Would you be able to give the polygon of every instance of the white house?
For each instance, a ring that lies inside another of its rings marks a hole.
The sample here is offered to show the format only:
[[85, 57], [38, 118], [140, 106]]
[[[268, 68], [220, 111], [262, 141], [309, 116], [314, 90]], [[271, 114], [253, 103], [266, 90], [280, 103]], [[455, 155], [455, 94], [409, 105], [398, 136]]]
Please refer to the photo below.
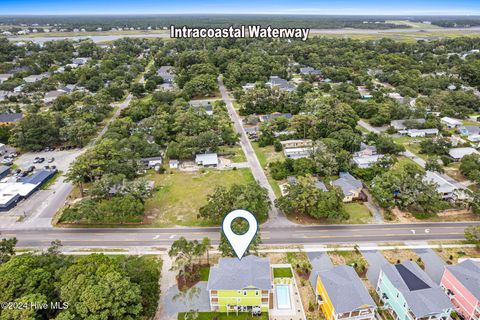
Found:
[[449, 154], [454, 160], [458, 161], [460, 160], [465, 156], [473, 154], [480, 154], [478, 151], [473, 148], [469, 147], [465, 147], [463, 148], [452, 148], [449, 150]]
[[445, 124], [448, 128], [456, 128], [462, 125], [462, 121], [460, 120], [449, 117], [443, 117], [439, 120], [441, 120], [441, 123]]
[[426, 171], [425, 175], [423, 179], [426, 182], [434, 183], [437, 187], [437, 191], [442, 195], [442, 199], [447, 200], [465, 199], [466, 195], [464, 191], [464, 188], [460, 188], [460, 187], [448, 181], [444, 175], [440, 175], [439, 173], [430, 171]]
[[378, 155], [362, 156], [352, 157], [352, 162], [358, 166], [360, 168], [369, 168], [373, 165], [378, 162], [379, 159], [383, 157], [383, 155], [379, 154], [381, 155], [376, 154]]
[[50, 103], [57, 99], [60, 96], [65, 94], [65, 92], [63, 91], [58, 90], [54, 90], [46, 93], [44, 97], [44, 103]]
[[407, 135], [411, 137], [423, 137], [427, 136], [438, 135], [439, 134], [439, 130], [435, 128], [433, 129], [413, 129], [407, 130]]
[[195, 163], [198, 165], [206, 167], [215, 167], [217, 166], [219, 162], [217, 153], [208, 153], [204, 154], [197, 154], [195, 158]]
[[13, 76], [13, 74], [0, 74], [0, 84], [4, 82]]

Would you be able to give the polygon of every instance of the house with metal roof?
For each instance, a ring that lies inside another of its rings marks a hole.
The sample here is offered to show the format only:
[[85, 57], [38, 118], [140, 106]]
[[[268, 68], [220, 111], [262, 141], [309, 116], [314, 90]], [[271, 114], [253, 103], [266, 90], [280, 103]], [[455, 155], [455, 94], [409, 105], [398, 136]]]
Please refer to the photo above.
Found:
[[458, 119], [456, 119], [449, 117], [442, 117], [440, 120], [442, 124], [446, 125], [449, 128], [456, 128], [462, 126], [462, 121]]
[[480, 319], [480, 263], [469, 259], [468, 259], [454, 266], [446, 266], [444, 273], [441, 280], [440, 285], [442, 287], [454, 306], [457, 313], [465, 320], [476, 320]]
[[462, 147], [458, 148], [451, 148], [448, 153], [449, 153], [450, 157], [452, 157], [455, 161], [459, 161], [460, 160], [465, 156], [473, 154], [480, 154], [477, 150], [471, 147]]
[[437, 192], [441, 194], [443, 200], [450, 200], [465, 199], [466, 195], [465, 191], [465, 187], [459, 184], [455, 184], [449, 181], [446, 176], [432, 171], [426, 171], [424, 176], [423, 181], [435, 184], [437, 189]]
[[259, 309], [263, 312], [268, 312], [272, 291], [272, 279], [269, 258], [263, 258], [252, 255], [248, 255], [240, 260], [236, 258], [221, 258], [216, 266], [211, 267], [207, 287], [209, 294], [210, 307], [212, 311], [226, 312], [231, 311], [243, 311], [245, 312]]
[[332, 269], [321, 271], [317, 273], [316, 284], [315, 289], [316, 299], [324, 315], [327, 320], [344, 319], [364, 319], [366, 320], [375, 318], [376, 305], [362, 281], [351, 266], [341, 265]]
[[343, 202], [352, 202], [353, 200], [361, 198], [362, 188], [363, 190], [363, 185], [361, 181], [357, 179], [347, 172], [340, 172], [340, 178], [336, 180], [332, 181], [332, 185], [340, 188], [344, 196]]
[[215, 167], [217, 166], [219, 162], [217, 153], [208, 153], [204, 154], [197, 154], [195, 158], [195, 163], [200, 166], [207, 167]]
[[306, 75], [321, 75], [322, 73], [321, 71], [316, 69], [312, 67], [301, 67], [299, 70], [301, 74]]
[[432, 319], [445, 320], [449, 319], [453, 306], [450, 300], [440, 287], [432, 281], [426, 273], [415, 263], [411, 261], [407, 261], [403, 263], [394, 265], [388, 263], [381, 268], [376, 290], [386, 309], [390, 311], [395, 320], [421, 320]]
[[363, 156], [354, 156], [352, 159], [352, 163], [359, 167], [360, 168], [369, 168], [379, 161], [379, 159], [383, 157], [383, 155], [379, 154], [375, 154], [377, 155]]
[[279, 117], [283, 117], [287, 119], [293, 118], [291, 113], [284, 113], [276, 112], [274, 113], [265, 115], [261, 115], [259, 118], [260, 122], [265, 122]]
[[50, 103], [56, 100], [58, 97], [63, 95], [67, 93], [66, 92], [61, 90], [53, 90], [48, 92], [47, 92], [44, 97], [44, 103]]

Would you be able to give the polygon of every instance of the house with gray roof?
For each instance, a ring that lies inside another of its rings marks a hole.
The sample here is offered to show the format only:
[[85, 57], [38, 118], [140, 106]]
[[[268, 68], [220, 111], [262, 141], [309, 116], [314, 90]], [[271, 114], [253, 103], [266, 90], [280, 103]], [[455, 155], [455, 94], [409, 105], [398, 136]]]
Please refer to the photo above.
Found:
[[440, 287], [430, 279], [426, 273], [415, 263], [411, 261], [407, 261], [397, 265], [387, 264], [382, 267], [379, 277], [376, 290], [385, 306], [390, 311], [395, 319], [421, 320], [426, 319], [433, 319], [444, 320], [449, 319], [453, 306], [450, 300]]
[[270, 76], [269, 81], [265, 83], [269, 87], [273, 89], [273, 88], [277, 88], [282, 91], [292, 91], [296, 90], [296, 87], [292, 84], [290, 83], [286, 80], [277, 76]]
[[465, 156], [473, 154], [479, 154], [479, 152], [475, 149], [471, 147], [462, 147], [458, 148], [453, 148], [449, 149], [449, 152], [448, 152], [451, 158], [453, 158], [454, 161], [458, 161], [462, 159]]
[[0, 125], [10, 125], [15, 123], [21, 120], [23, 116], [22, 113], [1, 113], [0, 116]]
[[235, 258], [221, 258], [216, 266], [211, 267], [208, 280], [207, 287], [209, 295], [211, 310], [223, 312], [234, 311], [251, 311], [257, 309], [268, 312], [270, 297], [272, 290], [272, 279], [270, 263], [268, 258], [263, 258], [252, 255], [248, 255], [241, 259]]
[[457, 129], [458, 132], [462, 135], [466, 136], [475, 135], [479, 135], [480, 133], [480, 126], [470, 125], [465, 125], [467, 126], [462, 126]]
[[301, 74], [306, 75], [320, 75], [322, 74], [321, 71], [316, 69], [312, 67], [301, 67], [299, 71], [300, 71]]
[[14, 75], [12, 74], [0, 74], [0, 84], [6, 81]]
[[340, 172], [340, 176], [339, 179], [332, 181], [332, 185], [340, 188], [344, 196], [343, 202], [351, 202], [354, 200], [362, 198], [362, 193], [363, 185], [361, 181], [357, 179], [347, 172]]
[[157, 75], [161, 77], [165, 83], [173, 83], [174, 79], [173, 67], [171, 66], [161, 66], [157, 71]]
[[446, 266], [444, 273], [441, 280], [440, 285], [449, 297], [455, 307], [456, 311], [463, 319], [470, 320], [476, 320], [480, 318], [480, 262], [474, 261], [470, 259], [467, 259], [456, 265], [450, 266]]
[[374, 319], [377, 307], [366, 288], [354, 269], [350, 266], [342, 265], [331, 269], [318, 272], [317, 274], [315, 290], [317, 302], [324, 314], [326, 319], [330, 320], [339, 319]]

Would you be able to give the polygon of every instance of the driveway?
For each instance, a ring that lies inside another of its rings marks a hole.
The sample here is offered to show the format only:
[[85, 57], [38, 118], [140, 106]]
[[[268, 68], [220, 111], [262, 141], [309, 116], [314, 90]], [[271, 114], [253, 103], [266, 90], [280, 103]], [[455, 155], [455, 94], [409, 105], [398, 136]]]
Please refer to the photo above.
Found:
[[334, 266], [331, 260], [326, 252], [307, 252], [307, 254], [312, 266], [312, 271], [309, 279], [313, 289], [315, 290], [316, 284], [316, 274], [321, 271], [326, 270], [332, 269]]
[[360, 248], [361, 253], [367, 261], [369, 265], [367, 273], [367, 277], [372, 286], [376, 288], [380, 272], [383, 265], [388, 264], [388, 262], [382, 254], [377, 250], [361, 250]]
[[423, 261], [425, 265], [425, 271], [430, 277], [433, 281], [439, 284], [443, 274], [445, 266], [445, 262], [430, 248], [420, 249], [414, 249], [415, 253], [420, 256]]

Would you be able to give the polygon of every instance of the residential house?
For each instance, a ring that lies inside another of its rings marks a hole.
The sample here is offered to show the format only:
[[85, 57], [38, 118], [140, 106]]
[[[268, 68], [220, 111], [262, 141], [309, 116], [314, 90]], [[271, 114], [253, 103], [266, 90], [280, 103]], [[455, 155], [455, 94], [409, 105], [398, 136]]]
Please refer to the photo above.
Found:
[[162, 156], [156, 156], [154, 157], [149, 157], [141, 158], [139, 161], [140, 164], [145, 167], [149, 169], [154, 168], [158, 166], [161, 166], [162, 164], [163, 159]]
[[77, 57], [72, 59], [72, 64], [75, 64], [79, 66], [85, 65], [91, 58], [87, 57]]
[[420, 125], [424, 123], [427, 120], [420, 118], [416, 119], [410, 119], [392, 120], [390, 123], [391, 126], [398, 131], [401, 130], [409, 129], [411, 128], [411, 124], [416, 124]]
[[426, 171], [425, 175], [423, 179], [426, 182], [432, 183], [436, 184], [437, 188], [437, 192], [442, 195], [442, 199], [447, 200], [461, 200], [465, 199], [466, 195], [464, 190], [465, 188], [459, 184], [448, 181], [446, 176], [432, 171]]
[[158, 74], [162, 78], [165, 83], [170, 83], [171, 85], [174, 81], [174, 77], [173, 68], [172, 66], [161, 66], [157, 71], [157, 76]]
[[326, 319], [331, 320], [343, 319], [348, 320], [359, 319], [366, 320], [375, 318], [376, 305], [364, 285], [352, 266], [341, 265], [329, 270], [321, 271], [317, 273], [315, 293], [316, 293], [316, 299]]
[[480, 134], [471, 134], [473, 135], [469, 135], [467, 139], [468, 140], [472, 142], [480, 142]]
[[456, 128], [463, 125], [461, 124], [463, 124], [461, 120], [456, 119], [449, 117], [442, 117], [440, 120], [442, 124], [446, 125], [449, 128]]
[[418, 137], [435, 136], [439, 134], [439, 130], [435, 128], [431, 128], [433, 129], [408, 129], [406, 134], [411, 137]]
[[265, 122], [279, 117], [283, 117], [288, 119], [292, 118], [292, 114], [290, 113], [284, 113], [276, 112], [271, 114], [265, 115], [263, 115], [259, 117], [260, 122]]
[[476, 320], [480, 319], [480, 262], [476, 262], [472, 260], [468, 259], [456, 265], [452, 266], [446, 266], [440, 285], [449, 297], [457, 312], [464, 320]]
[[405, 98], [398, 93], [394, 92], [392, 93], [387, 93], [387, 95], [389, 98], [393, 99], [398, 102], [400, 103], [404, 103], [405, 102]]
[[369, 168], [373, 165], [378, 162], [379, 159], [383, 157], [383, 155], [380, 155], [376, 154], [378, 155], [362, 156], [353, 156], [352, 161], [352, 163], [356, 165], [360, 168]]
[[268, 258], [261, 258], [253, 255], [249, 255], [240, 260], [236, 258], [221, 258], [216, 266], [211, 267], [207, 287], [211, 310], [221, 312], [236, 312], [234, 311], [246, 312], [257, 311], [268, 312], [272, 291], [272, 281], [270, 265]]
[[358, 86], [357, 89], [361, 97], [361, 99], [366, 100], [371, 99], [373, 97], [368, 89], [364, 86]]
[[13, 76], [13, 74], [0, 74], [0, 84], [4, 82]]
[[312, 67], [301, 67], [299, 70], [301, 74], [306, 75], [321, 75], [322, 73], [321, 71], [316, 69]]
[[282, 91], [293, 91], [297, 88], [295, 86], [291, 84], [286, 80], [277, 76], [270, 76], [268, 83], [267, 81], [266, 84], [267, 86], [273, 89], [273, 88], [277, 88]]
[[283, 148], [286, 149], [293, 148], [297, 148], [312, 147], [313, 142], [309, 139], [299, 139], [295, 140], [285, 140], [280, 142]]
[[332, 185], [340, 188], [344, 196], [343, 202], [352, 202], [353, 200], [360, 199], [364, 197], [363, 192], [362, 194], [363, 185], [361, 181], [353, 177], [350, 173], [346, 172], [340, 172], [340, 178], [332, 182]]
[[178, 169], [179, 165], [179, 160], [169, 160], [169, 168], [172, 169]]
[[0, 113], [0, 125], [12, 125], [21, 120], [23, 116], [22, 113]]
[[401, 264], [385, 264], [381, 269], [376, 290], [386, 309], [391, 312], [395, 320], [445, 320], [450, 319], [450, 314], [453, 307], [449, 299], [438, 285], [434, 283], [422, 269], [415, 263], [411, 261], [407, 261]]
[[26, 82], [29, 83], [33, 83], [49, 77], [49, 73], [41, 73], [43, 74], [35, 75], [31, 75], [24, 78], [22, 79]]
[[473, 148], [469, 147], [462, 147], [460, 148], [451, 148], [449, 151], [449, 155], [456, 161], [457, 161], [461, 160], [464, 156], [474, 154], [479, 154], [479, 152]]
[[255, 83], [246, 83], [246, 84], [242, 86], [242, 89], [245, 91], [251, 90], [255, 88]]
[[195, 158], [195, 163], [200, 166], [207, 167], [214, 167], [218, 166], [219, 162], [217, 153], [208, 153], [204, 154], [197, 154]]
[[480, 127], [478, 126], [468, 125], [466, 126], [462, 126], [457, 128], [458, 133], [459, 133], [464, 136], [477, 135], [479, 135], [480, 133]]
[[360, 150], [354, 153], [354, 157], [370, 156], [375, 155], [377, 154], [377, 150], [376, 146], [368, 145], [362, 142], [360, 146]]
[[22, 85], [24, 84], [20, 85], [14, 88], [14, 93], [19, 93], [23, 91], [24, 85]]
[[301, 158], [305, 158], [311, 155], [312, 151], [313, 151], [312, 140], [308, 139], [300, 139], [296, 140], [289, 140], [281, 141], [282, 146], [284, 154], [287, 158], [297, 159]]
[[74, 91], [76, 89], [76, 85], [70, 84], [65, 86], [64, 86], [59, 89], [59, 91], [62, 91], [66, 93], [70, 93]]
[[189, 102], [189, 105], [197, 110], [201, 110], [203, 109], [206, 113], [208, 115], [213, 115], [213, 107], [211, 103], [211, 101], [205, 100], [193, 100]]
[[44, 103], [50, 103], [54, 101], [60, 96], [64, 95], [65, 93], [64, 91], [58, 90], [54, 90], [46, 93], [43, 100], [44, 100]]

